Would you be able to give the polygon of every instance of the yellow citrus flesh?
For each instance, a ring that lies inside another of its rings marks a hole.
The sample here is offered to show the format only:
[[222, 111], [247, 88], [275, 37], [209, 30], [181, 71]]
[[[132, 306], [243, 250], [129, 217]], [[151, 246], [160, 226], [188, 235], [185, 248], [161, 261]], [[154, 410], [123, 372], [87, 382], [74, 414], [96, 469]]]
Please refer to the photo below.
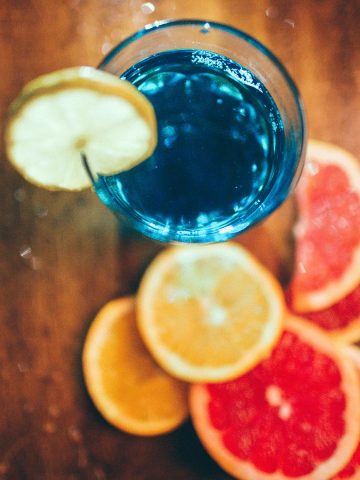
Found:
[[251, 368], [258, 362], [269, 354], [282, 329], [284, 310], [283, 296], [279, 285], [269, 272], [243, 248], [235, 244], [226, 244], [200, 246], [172, 247], [163, 252], [155, 259], [146, 272], [140, 285], [137, 300], [137, 317], [139, 330], [147, 346], [160, 365], [174, 376], [189, 381], [219, 381], [233, 378]]
[[7, 156], [12, 165], [29, 181], [37, 185], [48, 189], [79, 190], [89, 187], [91, 182], [81, 161], [81, 154], [85, 154], [93, 172], [105, 175], [117, 173], [131, 168], [151, 155], [157, 143], [157, 131], [155, 114], [151, 104], [133, 85], [110, 74], [90, 67], [76, 67], [51, 73], [37, 78], [24, 87], [18, 98], [10, 105], [4, 137]]
[[144, 346], [136, 328], [134, 298], [126, 297], [111, 302], [101, 309], [91, 326], [87, 335], [83, 351], [83, 369], [85, 381], [88, 391], [94, 403], [100, 412], [109, 423], [129, 433], [140, 435], [156, 435], [168, 432], [179, 426], [188, 417], [187, 396], [187, 385], [171, 377], [156, 364]]

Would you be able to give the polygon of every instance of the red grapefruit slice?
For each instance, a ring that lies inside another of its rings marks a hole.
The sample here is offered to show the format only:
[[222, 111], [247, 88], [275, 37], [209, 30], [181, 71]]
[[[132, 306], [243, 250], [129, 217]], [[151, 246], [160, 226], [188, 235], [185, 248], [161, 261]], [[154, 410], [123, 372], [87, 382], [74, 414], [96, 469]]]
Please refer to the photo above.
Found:
[[359, 480], [360, 478], [360, 444], [348, 465], [332, 479], [335, 480]]
[[339, 471], [349, 460], [357, 447], [360, 427], [360, 401], [359, 379], [354, 365], [330, 339], [317, 328], [299, 319], [291, 317], [279, 342], [268, 359], [262, 362], [251, 371], [233, 381], [216, 384], [195, 384], [190, 391], [190, 408], [195, 429], [208, 452], [225, 470], [236, 478], [244, 480], [282, 480], [286, 479], [309, 480], [327, 480]]
[[[337, 340], [346, 343], [356, 342], [360, 340], [360, 283], [357, 288], [334, 305], [322, 310], [315, 312], [302, 313], [302, 317], [316, 324]], [[294, 311], [292, 304], [291, 293], [290, 290], [287, 294], [287, 299], [289, 307]]]
[[332, 479], [335, 480], [359, 480], [360, 478], [360, 444], [348, 465]]
[[[360, 442], [357, 448], [350, 461], [332, 480], [360, 480]], [[353, 346], [349, 346], [344, 349], [346, 354], [350, 356], [355, 363], [357, 370], [360, 375], [360, 348]]]
[[355, 289], [360, 281], [360, 164], [351, 154], [333, 145], [321, 142], [310, 141], [304, 171], [295, 193], [298, 205], [299, 218], [295, 228], [296, 243], [294, 272], [291, 284], [295, 311], [302, 312], [322, 310], [334, 304]]

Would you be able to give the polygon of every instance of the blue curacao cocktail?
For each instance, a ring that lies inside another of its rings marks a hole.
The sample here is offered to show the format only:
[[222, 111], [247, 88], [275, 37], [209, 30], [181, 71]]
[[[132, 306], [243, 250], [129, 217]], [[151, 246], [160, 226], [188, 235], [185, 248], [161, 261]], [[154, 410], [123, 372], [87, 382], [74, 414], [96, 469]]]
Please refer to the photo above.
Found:
[[202, 242], [223, 241], [243, 231], [267, 216], [282, 203], [289, 193], [300, 171], [304, 140], [304, 120], [302, 107], [296, 88], [279, 62], [259, 43], [241, 32], [226, 26], [195, 21], [176, 21], [150, 26], [119, 45], [104, 61], [101, 67], [131, 82], [148, 98], [155, 108], [158, 126], [158, 145], [153, 155], [136, 167], [117, 175], [96, 177], [95, 189], [104, 203], [144, 234], [161, 241]]

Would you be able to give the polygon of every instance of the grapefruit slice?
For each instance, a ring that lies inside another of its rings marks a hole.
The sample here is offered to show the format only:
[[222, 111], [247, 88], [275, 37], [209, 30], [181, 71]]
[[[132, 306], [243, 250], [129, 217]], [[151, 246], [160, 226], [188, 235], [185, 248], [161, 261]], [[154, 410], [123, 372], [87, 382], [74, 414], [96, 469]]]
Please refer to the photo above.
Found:
[[83, 369], [85, 381], [88, 391], [95, 405], [106, 420], [113, 425], [129, 433], [146, 436], [162, 434], [171, 431], [182, 423], [188, 417], [187, 396], [187, 386], [181, 382], [169, 376], [159, 368], [145, 348], [136, 329], [134, 299], [127, 297], [110, 302], [102, 308], [91, 325], [85, 341], [83, 352]]
[[91, 67], [75, 67], [46, 74], [34, 80], [24, 87], [17, 99], [10, 105], [5, 133], [5, 144], [7, 156], [12, 165], [29, 181], [39, 186], [52, 190], [80, 190], [91, 186], [91, 181], [82, 163], [82, 154], [87, 157], [93, 171], [104, 175], [117, 173], [131, 168], [149, 156], [155, 148], [157, 139], [155, 114], [152, 105], [132, 84], [115, 76]]
[[321, 142], [310, 141], [303, 174], [295, 191], [298, 206], [299, 218], [294, 231], [296, 240], [294, 273], [291, 283], [294, 309], [298, 312], [302, 312], [322, 310], [336, 303], [355, 289], [360, 281], [360, 164], [351, 154], [333, 145]]
[[[360, 443], [359, 443], [356, 450], [351, 459], [348, 463], [332, 480], [360, 480]], [[359, 347], [352, 346], [344, 347], [344, 354], [349, 356], [355, 363], [359, 375], [360, 377], [360, 351]]]
[[332, 480], [360, 480], [360, 445], [359, 445], [356, 450], [350, 461], [343, 470], [336, 475]]
[[324, 480], [329, 479], [349, 461], [358, 444], [360, 425], [360, 401], [359, 378], [354, 365], [330, 339], [316, 327], [292, 316], [286, 324], [284, 332], [272, 355], [249, 372], [232, 381], [218, 384], [195, 384], [190, 391], [190, 410], [195, 428], [203, 444], [210, 454], [225, 470], [236, 478], [244, 480]]
[[281, 333], [284, 315], [284, 300], [281, 288], [274, 277], [246, 250], [238, 245], [231, 242], [224, 244], [201, 246], [172, 247], [159, 254], [152, 263], [143, 276], [137, 296], [137, 317], [139, 330], [145, 343], [156, 360], [165, 370], [176, 377], [190, 381], [217, 381], [233, 378], [251, 368], [270, 353]]
[[[302, 317], [317, 325], [338, 341], [346, 343], [356, 342], [360, 340], [360, 284], [352, 292], [335, 304], [325, 309], [314, 312], [303, 313]], [[287, 298], [290, 308], [294, 311], [292, 307], [291, 292], [287, 291]]]

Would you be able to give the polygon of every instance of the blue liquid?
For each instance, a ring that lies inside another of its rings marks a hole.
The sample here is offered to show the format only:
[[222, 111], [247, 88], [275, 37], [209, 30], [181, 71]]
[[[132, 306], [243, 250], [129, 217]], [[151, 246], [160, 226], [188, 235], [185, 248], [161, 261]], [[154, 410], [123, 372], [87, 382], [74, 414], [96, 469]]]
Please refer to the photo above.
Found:
[[276, 105], [264, 86], [252, 73], [226, 57], [201, 50], [173, 50], [149, 57], [130, 68], [122, 77], [133, 83], [151, 102], [155, 108], [158, 125], [158, 145], [153, 155], [136, 167], [117, 175], [99, 177], [96, 187], [98, 195], [111, 208], [129, 220], [139, 230], [155, 239], [167, 241], [204, 242], [225, 240], [244, 230], [267, 215], [282, 202], [288, 192], [291, 176], [282, 165], [282, 153], [284, 141], [283, 123]]

